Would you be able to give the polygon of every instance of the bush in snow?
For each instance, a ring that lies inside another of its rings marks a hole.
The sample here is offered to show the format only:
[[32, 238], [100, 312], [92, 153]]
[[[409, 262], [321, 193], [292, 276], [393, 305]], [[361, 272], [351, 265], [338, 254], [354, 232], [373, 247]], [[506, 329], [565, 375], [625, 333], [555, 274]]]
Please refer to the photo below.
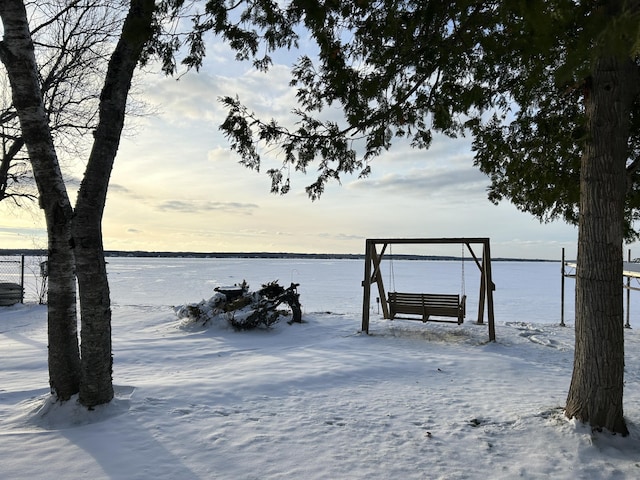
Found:
[[[250, 292], [248, 284], [244, 280], [242, 284], [229, 287], [217, 287], [213, 296], [196, 304], [189, 304], [180, 306], [175, 309], [178, 318], [186, 318], [189, 322], [206, 324], [211, 323], [226, 323], [238, 330], [245, 330], [260, 327], [269, 327], [275, 323], [283, 316], [293, 315], [290, 323], [294, 322], [301, 323], [301, 308], [297, 291], [298, 284], [293, 283], [286, 289], [279, 285], [276, 281], [263, 285], [261, 289], [255, 292]], [[288, 305], [289, 309], [280, 308], [282, 304]]]

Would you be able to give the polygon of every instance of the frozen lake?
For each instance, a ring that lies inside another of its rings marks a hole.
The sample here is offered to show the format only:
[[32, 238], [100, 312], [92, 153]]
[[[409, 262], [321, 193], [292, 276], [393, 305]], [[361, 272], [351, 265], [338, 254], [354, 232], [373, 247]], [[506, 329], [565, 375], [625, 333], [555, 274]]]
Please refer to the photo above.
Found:
[[[247, 281], [253, 290], [276, 279], [285, 287], [292, 282], [298, 283], [301, 302], [305, 313], [326, 312], [350, 314], [362, 312], [364, 260], [274, 259], [199, 259], [177, 258], [128, 258], [110, 257], [108, 268], [113, 304], [131, 305], [150, 304], [175, 305], [199, 301], [212, 296], [214, 287]], [[561, 262], [501, 262], [492, 263], [493, 277], [496, 288], [494, 295], [495, 318], [497, 322], [518, 321], [541, 323], [559, 323], [561, 308]], [[398, 291], [440, 293], [460, 293], [463, 289], [467, 296], [467, 320], [475, 320], [479, 293], [479, 271], [473, 261], [466, 261], [463, 270], [461, 261], [384, 260], [382, 267], [382, 277], [387, 291]], [[572, 324], [574, 313], [574, 280], [566, 279], [565, 321]], [[377, 312], [375, 284], [372, 288], [372, 314]], [[632, 302], [631, 312], [639, 311]]]
[[[214, 287], [232, 285], [246, 280], [253, 291], [266, 283], [277, 280], [284, 287], [293, 282], [299, 284], [299, 291], [304, 313], [327, 312], [342, 314], [359, 314], [362, 310], [364, 260], [350, 259], [298, 259], [109, 257], [107, 261], [112, 301], [114, 305], [172, 306], [195, 302], [212, 297]], [[561, 262], [493, 261], [492, 270], [495, 285], [494, 300], [495, 318], [498, 323], [514, 321], [557, 324], [561, 315]], [[473, 260], [462, 261], [445, 261], [384, 259], [382, 265], [382, 277], [387, 291], [438, 293], [465, 293], [467, 297], [467, 321], [476, 320], [479, 289], [479, 271]], [[25, 270], [26, 302], [36, 302], [37, 259], [31, 258]], [[574, 279], [565, 278], [565, 322], [572, 325], [574, 316]], [[630, 297], [631, 326], [640, 325], [640, 292], [632, 291]], [[372, 284], [371, 303], [371, 314], [378, 313], [377, 290]]]

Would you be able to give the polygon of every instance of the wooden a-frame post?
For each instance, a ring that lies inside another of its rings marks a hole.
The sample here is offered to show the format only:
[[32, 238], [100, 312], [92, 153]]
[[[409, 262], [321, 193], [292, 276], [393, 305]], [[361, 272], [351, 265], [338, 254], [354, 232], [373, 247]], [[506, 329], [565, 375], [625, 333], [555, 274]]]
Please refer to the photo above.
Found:
[[[376, 283], [384, 318], [390, 318], [386, 294], [380, 268], [382, 258], [388, 245], [397, 244], [462, 244], [466, 246], [481, 274], [480, 281], [477, 324], [484, 324], [484, 318], [485, 302], [487, 307], [487, 319], [490, 341], [495, 341], [495, 330], [493, 296], [495, 285], [492, 280], [490, 248], [489, 238], [425, 238], [367, 239], [365, 247], [365, 264], [363, 286], [362, 332], [369, 334], [369, 320], [371, 297], [371, 284]], [[480, 261], [471, 247], [472, 244], [481, 244], [483, 249]], [[381, 253], [377, 253], [377, 245], [382, 245]]]

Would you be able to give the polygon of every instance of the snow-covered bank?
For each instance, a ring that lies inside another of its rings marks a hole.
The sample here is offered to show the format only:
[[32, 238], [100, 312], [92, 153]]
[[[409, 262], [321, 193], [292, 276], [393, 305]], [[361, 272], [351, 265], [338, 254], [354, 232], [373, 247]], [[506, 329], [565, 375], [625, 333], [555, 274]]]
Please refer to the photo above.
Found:
[[[46, 308], [34, 304], [0, 309], [0, 457], [2, 478], [129, 479], [407, 479], [518, 478], [603, 479], [640, 478], [640, 336], [636, 329], [626, 330], [626, 373], [625, 412], [632, 435], [626, 438], [599, 434], [564, 418], [561, 411], [570, 380], [573, 355], [573, 330], [550, 323], [528, 321], [513, 308], [500, 304], [503, 314], [497, 317], [497, 343], [487, 343], [487, 326], [474, 325], [473, 318], [461, 326], [402, 321], [388, 322], [373, 314], [369, 336], [360, 333], [359, 297], [334, 308], [305, 310], [303, 324], [279, 323], [267, 330], [237, 332], [229, 328], [186, 326], [170, 308], [184, 299], [186, 289], [198, 290], [200, 282], [189, 284], [186, 277], [173, 284], [155, 279], [150, 270], [110, 266], [113, 289], [114, 380], [118, 398], [111, 404], [86, 413], [71, 401], [61, 406], [48, 402], [46, 352]], [[350, 273], [325, 279], [330, 286], [349, 278]], [[194, 294], [185, 300], [196, 301], [203, 297]], [[500, 302], [499, 282], [496, 301]]]

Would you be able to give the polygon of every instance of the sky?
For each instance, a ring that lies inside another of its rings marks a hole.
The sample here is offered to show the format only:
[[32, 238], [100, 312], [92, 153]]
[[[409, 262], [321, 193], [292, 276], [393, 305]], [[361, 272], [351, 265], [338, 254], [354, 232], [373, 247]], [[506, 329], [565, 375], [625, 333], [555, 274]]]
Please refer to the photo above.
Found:
[[[364, 179], [349, 175], [329, 185], [320, 200], [310, 201], [303, 188], [315, 180], [313, 166], [306, 176], [292, 173], [292, 191], [284, 196], [270, 194], [270, 179], [264, 171], [282, 164], [277, 155], [267, 155], [260, 173], [241, 166], [218, 127], [227, 115], [218, 99], [224, 95], [236, 96], [264, 119], [273, 117], [285, 123], [294, 121], [291, 112], [295, 105], [295, 91], [288, 86], [293, 55], [276, 56], [274, 65], [267, 74], [255, 70], [250, 64], [235, 61], [232, 54], [221, 42], [211, 41], [206, 61], [200, 72], [184, 72], [178, 77], [167, 77], [150, 69], [137, 75], [134, 99], [145, 104], [145, 114], [129, 119], [112, 174], [103, 223], [104, 247], [109, 250], [236, 252], [363, 253], [366, 238], [397, 237], [490, 237], [493, 257], [560, 259], [563, 247], [568, 258], [575, 258], [578, 228], [559, 222], [543, 224], [529, 214], [521, 212], [506, 201], [496, 206], [487, 200], [488, 177], [474, 167], [470, 138], [452, 139], [437, 135], [430, 150], [414, 150], [406, 142], [396, 141], [391, 149], [372, 162], [372, 174]], [[2, 202], [0, 209], [0, 248], [22, 248], [45, 247], [46, 241], [43, 220], [35, 208], [21, 210]], [[72, 177], [79, 179], [84, 168], [83, 159], [67, 159], [65, 164]], [[433, 247], [424, 252], [411, 249], [405, 253], [452, 254], [451, 247]], [[74, 195], [77, 182], [70, 182], [70, 196]]]

